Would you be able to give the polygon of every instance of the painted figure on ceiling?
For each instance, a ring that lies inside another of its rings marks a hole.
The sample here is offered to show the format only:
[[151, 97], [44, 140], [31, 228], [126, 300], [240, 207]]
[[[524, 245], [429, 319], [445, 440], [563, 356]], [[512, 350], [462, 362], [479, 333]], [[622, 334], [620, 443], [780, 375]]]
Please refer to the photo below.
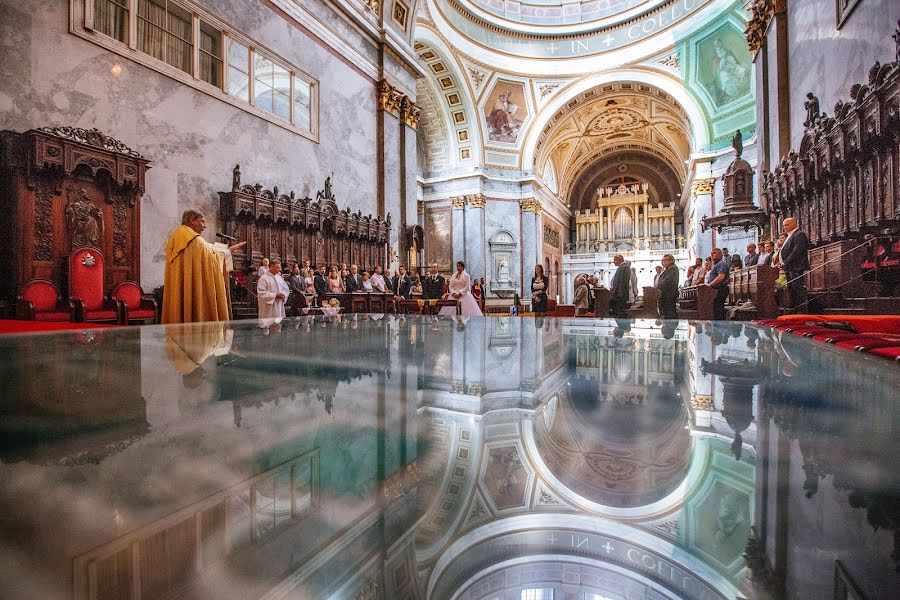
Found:
[[749, 67], [740, 64], [732, 51], [725, 47], [720, 37], [713, 41], [714, 56], [712, 61], [715, 74], [715, 88], [717, 95], [716, 101], [721, 105], [739, 98], [749, 92]]

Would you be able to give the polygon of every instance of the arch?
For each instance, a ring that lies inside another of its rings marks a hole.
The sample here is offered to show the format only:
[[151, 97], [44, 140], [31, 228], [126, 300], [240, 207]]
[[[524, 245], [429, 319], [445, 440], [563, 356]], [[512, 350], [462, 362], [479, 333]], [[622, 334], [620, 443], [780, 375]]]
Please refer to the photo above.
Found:
[[523, 168], [534, 168], [534, 161], [538, 142], [546, 127], [555, 113], [580, 94], [602, 85], [622, 81], [631, 81], [656, 87], [669, 95], [678, 103], [688, 116], [688, 121], [691, 128], [691, 137], [690, 144], [692, 153], [709, 144], [709, 127], [702, 109], [695, 99], [688, 93], [682, 82], [671, 76], [641, 68], [625, 68], [591, 75], [577, 81], [558, 93], [537, 115], [526, 132], [523, 146], [522, 161]]
[[[417, 54], [428, 66], [427, 78], [433, 90], [441, 90], [435, 95], [439, 102], [447, 132], [453, 132], [449, 135], [448, 144], [453, 148], [451, 163], [456, 164], [470, 160], [477, 166], [481, 164], [482, 150], [481, 129], [476, 108], [465, 76], [455, 58], [455, 53], [447, 47], [443, 39], [425, 24], [420, 23], [416, 29], [414, 47]], [[448, 99], [453, 93], [458, 93], [460, 101], [460, 106], [451, 106]], [[460, 123], [454, 120], [453, 113], [460, 111], [464, 113], [465, 120]], [[471, 147], [468, 159], [462, 159], [460, 151], [464, 147]], [[443, 77], [448, 77], [452, 83], [452, 87], [440, 84]], [[436, 73], [437, 63], [445, 69], [440, 76]], [[464, 136], [459, 132], [466, 131]]]

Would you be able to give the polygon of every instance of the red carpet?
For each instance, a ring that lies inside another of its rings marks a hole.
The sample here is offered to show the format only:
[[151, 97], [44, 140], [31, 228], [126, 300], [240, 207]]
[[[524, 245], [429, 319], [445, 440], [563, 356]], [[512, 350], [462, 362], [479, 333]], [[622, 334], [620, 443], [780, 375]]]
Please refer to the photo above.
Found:
[[0, 335], [5, 334], [32, 333], [39, 332], [92, 329], [115, 327], [117, 325], [96, 324], [61, 322], [43, 322], [20, 320], [0, 320]]
[[[900, 316], [885, 315], [784, 315], [774, 320], [760, 320], [759, 323], [787, 332], [825, 342], [850, 351], [862, 352], [893, 360], [900, 360]], [[837, 322], [849, 327], [851, 331], [826, 326], [830, 322]]]

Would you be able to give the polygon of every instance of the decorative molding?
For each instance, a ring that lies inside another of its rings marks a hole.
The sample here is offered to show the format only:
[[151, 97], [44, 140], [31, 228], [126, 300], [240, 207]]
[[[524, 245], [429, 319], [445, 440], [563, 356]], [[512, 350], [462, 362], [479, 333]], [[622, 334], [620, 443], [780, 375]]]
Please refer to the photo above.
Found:
[[712, 396], [708, 395], [694, 394], [690, 400], [690, 405], [693, 410], [701, 410], [711, 412], [715, 410]]
[[453, 210], [457, 210], [464, 209], [466, 200], [465, 196], [450, 196], [451, 207]]
[[421, 112], [421, 108], [412, 101], [407, 96], [403, 96], [400, 103], [399, 114], [404, 123], [416, 131]]
[[34, 261], [53, 261], [53, 226], [52, 222], [53, 212], [53, 183], [42, 178], [37, 181], [35, 186], [34, 229], [33, 242]]
[[400, 107], [402, 99], [405, 97], [401, 91], [393, 86], [384, 79], [377, 84], [377, 92], [378, 108], [398, 117], [400, 116]]
[[426, 210], [426, 205], [425, 201], [417, 201], [417, 214], [424, 215]]
[[394, 49], [387, 45], [382, 46], [386, 54], [396, 62], [403, 69], [414, 78], [419, 78], [421, 75], [408, 61], [397, 53]]
[[380, 15], [381, 7], [380, 0], [360, 0], [362, 4], [372, 11], [377, 15]]
[[699, 179], [692, 182], [691, 188], [693, 195], [713, 194], [716, 178], [707, 178], [705, 179]]
[[63, 126], [61, 127], [47, 127], [39, 128], [38, 131], [60, 138], [65, 139], [111, 152], [125, 155], [144, 160], [147, 160], [141, 154], [133, 150], [122, 142], [104, 134], [95, 128], [88, 130], [82, 128]]
[[524, 198], [519, 200], [520, 210], [523, 212], [532, 212], [536, 214], [540, 214], [542, 207], [539, 201], [533, 198]]
[[751, 9], [751, 17], [745, 29], [745, 34], [750, 52], [755, 53], [762, 45], [765, 39], [766, 31], [771, 20], [776, 14], [783, 14], [786, 10], [787, 0], [755, 0]]
[[545, 224], [543, 229], [544, 237], [544, 243], [545, 243], [555, 248], [560, 248], [560, 232], [557, 230]]
[[466, 196], [466, 201], [469, 206], [473, 208], [485, 208], [486, 200], [484, 195], [480, 193]]
[[541, 83], [538, 88], [539, 92], [539, 99], [544, 100], [548, 96], [554, 92], [560, 87], [560, 83], [555, 82], [553, 83]]

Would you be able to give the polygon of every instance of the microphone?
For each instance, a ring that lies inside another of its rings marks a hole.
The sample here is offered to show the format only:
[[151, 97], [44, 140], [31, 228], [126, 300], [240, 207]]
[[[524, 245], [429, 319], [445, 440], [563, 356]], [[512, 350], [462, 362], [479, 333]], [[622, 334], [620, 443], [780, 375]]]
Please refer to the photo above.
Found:
[[216, 233], [215, 236], [226, 241], [234, 242], [238, 242], [237, 238], [221, 233]]

